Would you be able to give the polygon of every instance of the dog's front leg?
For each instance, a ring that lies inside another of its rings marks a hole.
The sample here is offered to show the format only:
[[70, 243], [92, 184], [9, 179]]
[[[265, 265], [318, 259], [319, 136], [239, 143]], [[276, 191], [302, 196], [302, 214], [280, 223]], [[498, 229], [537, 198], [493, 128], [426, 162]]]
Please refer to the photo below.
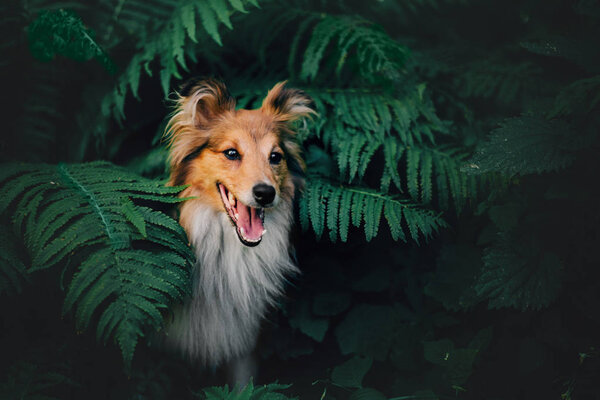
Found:
[[256, 356], [252, 353], [237, 357], [228, 363], [227, 368], [228, 380], [231, 386], [237, 386], [240, 390], [249, 383], [252, 378], [255, 384], [258, 370], [258, 362]]

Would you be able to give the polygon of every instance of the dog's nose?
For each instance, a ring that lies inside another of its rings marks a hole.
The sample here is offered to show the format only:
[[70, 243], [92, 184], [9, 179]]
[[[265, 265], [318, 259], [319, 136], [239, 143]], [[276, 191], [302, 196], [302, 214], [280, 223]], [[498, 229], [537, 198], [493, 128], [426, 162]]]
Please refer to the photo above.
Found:
[[268, 205], [273, 202], [276, 192], [274, 187], [266, 184], [261, 183], [254, 186], [253, 189], [253, 194], [256, 201], [263, 207]]

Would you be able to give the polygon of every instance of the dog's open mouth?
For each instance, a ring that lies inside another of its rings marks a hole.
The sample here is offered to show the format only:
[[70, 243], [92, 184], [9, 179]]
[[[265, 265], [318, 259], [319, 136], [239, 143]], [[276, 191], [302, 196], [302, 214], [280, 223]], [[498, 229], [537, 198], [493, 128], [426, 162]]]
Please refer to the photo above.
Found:
[[236, 225], [236, 230], [239, 238], [242, 243], [247, 246], [255, 246], [259, 244], [263, 236], [266, 231], [264, 227], [264, 209], [251, 207], [244, 204], [240, 201], [221, 183], [216, 183], [226, 210], [233, 223]]

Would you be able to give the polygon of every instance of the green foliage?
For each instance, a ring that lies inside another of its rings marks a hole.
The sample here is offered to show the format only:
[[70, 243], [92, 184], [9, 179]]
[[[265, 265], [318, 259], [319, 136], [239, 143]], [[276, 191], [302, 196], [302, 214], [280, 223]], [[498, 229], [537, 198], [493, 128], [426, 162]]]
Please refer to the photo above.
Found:
[[42, 61], [51, 61], [57, 53], [78, 61], [86, 61], [92, 58], [96, 58], [100, 62], [110, 71], [114, 68], [110, 59], [94, 38], [94, 32], [84, 26], [80, 18], [72, 11], [60, 9], [51, 11], [41, 11], [37, 19], [29, 26], [29, 41], [32, 54]]
[[487, 248], [483, 257], [484, 267], [474, 287], [478, 295], [489, 298], [489, 308], [514, 307], [524, 310], [531, 309], [536, 310], [548, 306], [555, 298], [561, 286], [561, 280], [563, 265], [557, 255], [549, 252], [542, 252], [534, 242], [522, 240], [516, 243], [510, 243], [517, 238], [502, 236], [491, 246]]
[[350, 395], [349, 400], [384, 400], [387, 398], [382, 393], [374, 389], [370, 388], [362, 388], [355, 391]]
[[368, 372], [372, 365], [373, 359], [366, 357], [353, 357], [353, 358], [338, 366], [333, 369], [331, 377], [333, 383], [340, 386], [351, 388], [358, 388], [362, 387], [362, 382], [364, 375]]
[[480, 272], [482, 263], [481, 259], [482, 255], [480, 250], [474, 247], [463, 245], [456, 246], [446, 245], [441, 250], [437, 262], [437, 268], [435, 273], [425, 288], [425, 293], [442, 303], [446, 308], [454, 311], [465, 310], [470, 308], [477, 304], [481, 300], [474, 287], [477, 277]]
[[278, 400], [295, 399], [279, 392], [288, 389], [291, 385], [280, 384], [276, 383], [271, 383], [267, 385], [256, 386], [250, 381], [245, 387], [238, 390], [237, 388], [229, 389], [228, 385], [221, 387], [213, 387], [205, 389], [200, 397], [206, 400]]
[[523, 117], [507, 119], [501, 125], [490, 134], [488, 142], [482, 143], [468, 165], [469, 170], [477, 173], [498, 172], [509, 176], [548, 172], [563, 169], [570, 165], [574, 158], [569, 147], [572, 134], [569, 127], [563, 120], [548, 120], [543, 118], [523, 116]]
[[[425, 85], [418, 85], [395, 95], [366, 89], [320, 90], [308, 90], [315, 101], [320, 119], [315, 131], [333, 151], [341, 174], [351, 182], [356, 178], [363, 179], [373, 159], [383, 152], [384, 165], [380, 180], [380, 191], [388, 191], [392, 181], [399, 191], [406, 187], [412, 199], [427, 204], [433, 201], [434, 186], [437, 191], [439, 204], [443, 208], [448, 208], [448, 198], [454, 199], [457, 210], [462, 208], [466, 199], [475, 195], [473, 188], [476, 184], [475, 179], [459, 172], [465, 155], [446, 145], [436, 146], [436, 136], [446, 136], [448, 132], [447, 124], [438, 119], [431, 101], [424, 93]], [[405, 173], [405, 187], [400, 166], [401, 162], [406, 164]]]
[[393, 333], [399, 320], [397, 311], [391, 306], [374, 306], [362, 304], [355, 307], [348, 313], [343, 321], [338, 326], [335, 332], [342, 354], [357, 354], [373, 358], [377, 360], [384, 360], [392, 344], [393, 337]]
[[333, 241], [339, 236], [342, 241], [347, 241], [350, 223], [357, 227], [363, 223], [367, 242], [377, 235], [382, 214], [388, 222], [391, 234], [394, 240], [401, 239], [405, 242], [409, 238], [418, 242], [420, 237], [429, 238], [442, 227], [446, 226], [445, 222], [437, 215], [431, 211], [422, 209], [407, 201], [397, 199], [393, 196], [383, 195], [372, 189], [356, 187], [335, 186], [321, 179], [311, 179], [307, 184], [306, 190], [300, 204], [300, 218], [302, 225], [306, 228], [310, 222], [318, 237], [323, 233], [325, 227], [329, 228], [329, 236]]
[[[376, 74], [391, 78], [395, 78], [398, 74], [405, 61], [408, 54], [408, 50], [390, 37], [380, 28], [368, 21], [358, 17], [323, 15], [313, 29], [311, 36], [304, 54], [300, 75], [300, 79], [313, 80], [322, 73], [321, 63], [326, 50], [331, 44], [336, 50], [336, 58], [326, 60], [335, 66], [335, 72], [339, 74], [351, 52], [355, 53], [361, 76], [368, 76]], [[298, 34], [305, 34], [302, 29]]]
[[[149, 32], [142, 28], [138, 34], [143, 41], [119, 77], [116, 86], [104, 99], [102, 103], [103, 112], [107, 115], [111, 113], [120, 120], [125, 118], [124, 110], [125, 98], [129, 90], [135, 98], [139, 100], [138, 90], [143, 69], [149, 77], [153, 75], [150, 64], [158, 57], [160, 66], [159, 77], [165, 97], [171, 92], [170, 82], [173, 77], [179, 79], [183, 78], [179, 70], [189, 71], [186, 61], [186, 56], [196, 63], [195, 53], [189, 51], [190, 40], [192, 44], [200, 43], [206, 33], [218, 44], [222, 45], [221, 37], [219, 33], [219, 25], [224, 24], [227, 28], [232, 29], [230, 15], [236, 12], [247, 12], [245, 7], [249, 3], [258, 7], [257, 1], [229, 0], [212, 0], [207, 2], [194, 0], [178, 1], [170, 0], [166, 2], [156, 1], [158, 7], [151, 7], [145, 2], [128, 2], [128, 6], [132, 8], [129, 15], [127, 7], [122, 10], [117, 8], [115, 12], [131, 18], [139, 22], [144, 20], [155, 21], [157, 16], [157, 9], [162, 9], [168, 18], [162, 17], [155, 29]], [[128, 27], [128, 17], [119, 22]], [[203, 29], [204, 33], [199, 32], [200, 25]]]
[[555, 100], [554, 109], [550, 114], [552, 116], [563, 116], [575, 114], [586, 114], [597, 108], [600, 102], [600, 74], [596, 76], [576, 81], [565, 87], [557, 96]]
[[524, 62], [516, 65], [512, 64], [507, 65], [502, 64], [502, 60], [488, 59], [481, 61], [477, 61], [468, 66], [463, 74], [457, 77], [457, 86], [460, 90], [461, 95], [466, 97], [487, 98], [491, 98], [504, 104], [510, 104], [523, 99], [539, 90], [541, 72], [540, 68], [529, 62]]
[[444, 369], [448, 380], [451, 384], [458, 385], [464, 384], [471, 374], [472, 366], [479, 349], [464, 348], [466, 349], [455, 349], [453, 341], [446, 339], [438, 341], [424, 342], [424, 356], [427, 361], [440, 366]]
[[18, 247], [18, 243], [16, 239], [8, 226], [0, 225], [0, 294], [15, 294], [21, 292], [24, 283], [28, 282], [28, 277], [25, 265], [20, 256]]
[[322, 342], [329, 327], [329, 320], [326, 318], [315, 316], [314, 317], [310, 311], [310, 302], [306, 300], [301, 301], [293, 308], [292, 313], [289, 318], [289, 323], [292, 328], [298, 329], [303, 333], [318, 342]]
[[130, 365], [137, 342], [147, 329], [159, 329], [162, 325], [162, 313], [170, 303], [181, 300], [189, 291], [189, 264], [192, 257], [182, 229], [175, 221], [165, 215], [146, 206], [136, 205], [131, 201], [153, 201], [165, 203], [180, 201], [174, 196], [181, 188], [167, 188], [160, 182], [144, 179], [107, 163], [97, 162], [77, 165], [57, 165], [11, 164], [3, 166], [0, 181], [5, 188], [0, 199], [0, 212], [6, 214], [10, 209], [14, 226], [22, 235], [31, 259], [30, 272], [49, 268], [74, 257], [77, 268], [67, 291], [64, 306], [64, 313], [74, 310], [77, 329], [85, 330], [97, 314], [97, 337], [104, 341], [113, 337], [121, 349], [126, 365]]
[[64, 373], [53, 371], [44, 370], [44, 368], [29, 362], [22, 361], [15, 364], [10, 367], [6, 376], [6, 380], [0, 382], [0, 397], [4, 399], [39, 400], [59, 400], [52, 393], [57, 387], [73, 385], [73, 383]]

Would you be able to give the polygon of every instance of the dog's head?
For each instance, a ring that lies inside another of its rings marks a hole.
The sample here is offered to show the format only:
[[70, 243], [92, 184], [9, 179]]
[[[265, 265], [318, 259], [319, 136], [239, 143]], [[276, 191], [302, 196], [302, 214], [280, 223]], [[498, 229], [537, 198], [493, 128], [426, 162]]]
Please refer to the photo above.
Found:
[[241, 242], [248, 246], [255, 246], [260, 242], [265, 231], [264, 220], [265, 212], [283, 202], [291, 202], [295, 188], [295, 175], [303, 172], [305, 167], [289, 123], [315, 112], [309, 107], [310, 99], [301, 91], [284, 87], [285, 82], [278, 83], [269, 91], [260, 108], [255, 110], [235, 109], [235, 101], [221, 82], [209, 79], [189, 83], [183, 87], [179, 95], [175, 112], [169, 123], [167, 132], [170, 140], [170, 185], [190, 185], [181, 195], [186, 196], [198, 196], [202, 204], [228, 214]]

